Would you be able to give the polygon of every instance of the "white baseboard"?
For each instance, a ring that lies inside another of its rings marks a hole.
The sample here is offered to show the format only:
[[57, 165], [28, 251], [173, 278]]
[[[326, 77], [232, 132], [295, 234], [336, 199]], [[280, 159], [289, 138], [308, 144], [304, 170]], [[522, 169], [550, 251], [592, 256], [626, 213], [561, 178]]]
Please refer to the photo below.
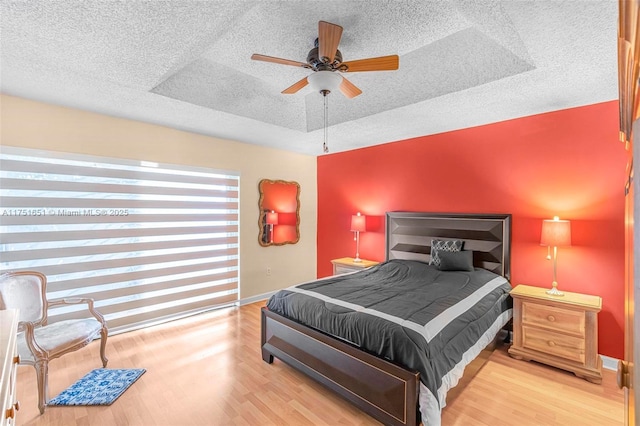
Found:
[[254, 296], [247, 298], [240, 299], [238, 302], [240, 306], [257, 302], [262, 300], [266, 300], [270, 298], [271, 296], [277, 292], [277, 291], [278, 290]]
[[602, 355], [599, 356], [602, 358], [603, 364], [603, 368], [606, 369], [616, 371], [617, 369], [618, 359]]

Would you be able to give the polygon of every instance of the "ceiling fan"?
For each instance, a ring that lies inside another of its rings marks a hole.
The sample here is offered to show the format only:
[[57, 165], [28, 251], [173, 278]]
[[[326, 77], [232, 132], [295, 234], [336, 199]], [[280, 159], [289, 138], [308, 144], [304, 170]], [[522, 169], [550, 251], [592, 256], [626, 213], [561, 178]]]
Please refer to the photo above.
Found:
[[258, 54], [253, 54], [250, 59], [311, 69], [314, 73], [293, 84], [281, 93], [286, 94], [293, 94], [310, 84], [326, 97], [330, 90], [337, 87], [346, 98], [352, 98], [362, 93], [360, 89], [338, 73], [373, 71], [397, 70], [399, 66], [399, 55], [393, 55], [343, 62], [342, 55], [338, 48], [343, 30], [342, 26], [319, 20], [318, 37], [315, 41], [315, 46], [308, 54], [307, 63]]

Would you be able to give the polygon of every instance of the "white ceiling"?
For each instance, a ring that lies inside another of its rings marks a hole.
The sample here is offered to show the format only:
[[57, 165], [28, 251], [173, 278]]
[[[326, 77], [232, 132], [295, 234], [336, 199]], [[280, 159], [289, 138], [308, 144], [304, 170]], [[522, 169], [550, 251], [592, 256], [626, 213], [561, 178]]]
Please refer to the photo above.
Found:
[[505, 0], [458, 0], [238, 1], [98, 1], [0, 0], [0, 89], [5, 94], [163, 125], [192, 132], [313, 155], [322, 155], [323, 97], [308, 87], [291, 96], [279, 92], [312, 72], [306, 69], [251, 60], [253, 52], [303, 62], [317, 37], [318, 21], [323, 20], [343, 26], [344, 31], [339, 47], [345, 61], [394, 54], [401, 56], [398, 71], [348, 73], [343, 75], [363, 91], [362, 95], [348, 100], [338, 92], [329, 94], [329, 150], [335, 152], [495, 122], [550, 111], [617, 99], [617, 0]]

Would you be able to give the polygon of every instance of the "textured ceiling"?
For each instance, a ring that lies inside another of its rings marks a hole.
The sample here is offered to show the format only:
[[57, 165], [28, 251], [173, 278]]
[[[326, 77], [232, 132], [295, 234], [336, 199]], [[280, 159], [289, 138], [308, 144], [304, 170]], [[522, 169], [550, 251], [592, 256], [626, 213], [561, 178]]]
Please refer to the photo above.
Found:
[[398, 71], [348, 73], [343, 75], [364, 92], [351, 100], [336, 92], [329, 94], [329, 150], [335, 152], [479, 125], [550, 111], [617, 99], [617, 2], [613, 0], [505, 0], [404, 1], [400, 0], [298, 1], [135, 1], [22, 1], [0, 0], [0, 88], [2, 93], [163, 125], [192, 132], [313, 155], [322, 155], [323, 97], [308, 87], [291, 96], [279, 92], [312, 72], [306, 69], [252, 60], [251, 55], [256, 53], [304, 62], [317, 36], [320, 19], [343, 26], [344, 30], [339, 47], [345, 61], [395, 54], [401, 57]]

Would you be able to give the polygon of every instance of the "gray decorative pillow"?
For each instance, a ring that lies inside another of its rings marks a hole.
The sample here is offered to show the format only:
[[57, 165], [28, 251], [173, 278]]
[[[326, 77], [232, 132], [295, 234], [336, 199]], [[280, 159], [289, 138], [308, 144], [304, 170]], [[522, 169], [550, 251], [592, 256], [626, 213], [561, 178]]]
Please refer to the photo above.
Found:
[[449, 240], [431, 239], [431, 254], [430, 265], [440, 266], [439, 252], [458, 252], [462, 250], [463, 240]]
[[473, 252], [471, 251], [448, 252], [444, 251], [440, 251], [438, 254], [440, 264], [437, 269], [444, 271], [474, 271], [473, 260]]

